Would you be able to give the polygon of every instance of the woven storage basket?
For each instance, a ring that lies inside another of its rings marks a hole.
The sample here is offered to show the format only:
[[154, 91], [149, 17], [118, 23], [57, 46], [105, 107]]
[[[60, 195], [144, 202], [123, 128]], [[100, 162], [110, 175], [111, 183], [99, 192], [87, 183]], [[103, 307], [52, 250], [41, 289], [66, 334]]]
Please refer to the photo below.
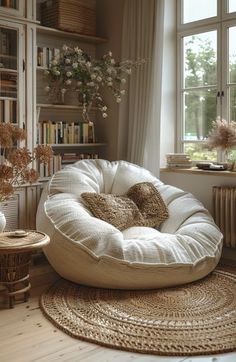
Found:
[[32, 253], [29, 252], [25, 253], [13, 253], [2, 255], [0, 255], [0, 282], [3, 283], [15, 282], [27, 276], [29, 272], [29, 266], [31, 259], [31, 254]]
[[96, 0], [49, 0], [42, 3], [41, 7], [42, 19], [42, 25], [62, 30], [79, 33], [80, 34], [96, 36]]

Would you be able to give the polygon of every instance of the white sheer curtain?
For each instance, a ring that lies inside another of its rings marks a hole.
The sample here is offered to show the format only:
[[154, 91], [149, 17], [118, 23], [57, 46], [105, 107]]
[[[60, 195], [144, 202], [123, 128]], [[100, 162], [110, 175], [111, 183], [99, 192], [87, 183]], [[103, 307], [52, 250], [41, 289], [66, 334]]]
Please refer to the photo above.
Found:
[[159, 170], [160, 138], [161, 93], [162, 76], [163, 40], [164, 14], [164, 0], [125, 0], [123, 25], [122, 46], [122, 59], [147, 59], [147, 63], [143, 66], [139, 67], [130, 78], [128, 88], [128, 93], [120, 107], [119, 118], [118, 145], [118, 157], [140, 165], [145, 167], [158, 176]]

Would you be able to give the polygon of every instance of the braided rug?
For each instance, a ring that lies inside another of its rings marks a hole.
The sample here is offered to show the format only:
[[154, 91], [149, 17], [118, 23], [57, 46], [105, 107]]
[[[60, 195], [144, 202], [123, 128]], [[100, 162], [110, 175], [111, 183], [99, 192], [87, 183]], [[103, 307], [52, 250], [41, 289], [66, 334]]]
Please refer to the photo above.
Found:
[[200, 355], [236, 351], [236, 275], [225, 271], [216, 270], [203, 279], [186, 285], [156, 290], [133, 291], [101, 289], [77, 285], [62, 279], [49, 288], [41, 297], [41, 308], [46, 316], [59, 328], [73, 337], [100, 344], [104, 346], [136, 352], [163, 355]]

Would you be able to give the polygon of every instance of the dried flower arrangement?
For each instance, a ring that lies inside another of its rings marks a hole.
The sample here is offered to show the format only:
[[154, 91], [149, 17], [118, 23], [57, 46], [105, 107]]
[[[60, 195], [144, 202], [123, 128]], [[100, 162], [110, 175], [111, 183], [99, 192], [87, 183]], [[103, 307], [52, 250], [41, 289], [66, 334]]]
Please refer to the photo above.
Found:
[[26, 134], [24, 130], [10, 123], [0, 123], [0, 136], [1, 158], [3, 161], [0, 165], [0, 202], [7, 200], [14, 192], [14, 186], [29, 182], [30, 183], [37, 181], [39, 176], [37, 171], [31, 167], [33, 161], [37, 160], [41, 163], [48, 164], [52, 155], [51, 147], [46, 145], [39, 145], [33, 150], [32, 155], [26, 147], [20, 148], [14, 148], [14, 144], [18, 141], [26, 140]]
[[65, 94], [68, 90], [76, 91], [78, 102], [83, 106], [83, 118], [87, 123], [89, 120], [89, 112], [92, 106], [97, 106], [101, 113], [103, 118], [107, 118], [107, 107], [104, 103], [103, 96], [100, 89], [107, 87], [115, 98], [117, 103], [121, 102], [122, 97], [127, 92], [122, 87], [126, 82], [126, 76], [131, 74], [132, 68], [136, 67], [145, 62], [144, 60], [136, 61], [127, 60], [120, 62], [116, 62], [113, 57], [111, 51], [104, 55], [100, 60], [93, 59], [81, 49], [78, 47], [70, 47], [64, 44], [59, 57], [53, 58], [48, 69], [45, 72], [49, 82], [45, 89], [51, 98], [60, 95], [63, 99]]
[[218, 118], [213, 122], [213, 126], [212, 129], [209, 134], [208, 139], [208, 145], [210, 149], [214, 148], [218, 148], [222, 150], [223, 151], [227, 152], [235, 146], [236, 146], [236, 122], [233, 121], [229, 122], [223, 119]]
[[210, 149], [217, 148], [224, 152], [223, 153], [224, 157], [223, 158], [224, 160], [227, 164], [227, 169], [230, 171], [236, 171], [236, 163], [234, 159], [233, 161], [232, 153], [229, 157], [229, 151], [233, 149], [236, 145], [236, 122], [232, 121], [231, 122], [227, 122], [227, 121], [218, 117], [213, 123], [213, 125], [212, 129], [209, 134], [208, 139], [208, 145]]

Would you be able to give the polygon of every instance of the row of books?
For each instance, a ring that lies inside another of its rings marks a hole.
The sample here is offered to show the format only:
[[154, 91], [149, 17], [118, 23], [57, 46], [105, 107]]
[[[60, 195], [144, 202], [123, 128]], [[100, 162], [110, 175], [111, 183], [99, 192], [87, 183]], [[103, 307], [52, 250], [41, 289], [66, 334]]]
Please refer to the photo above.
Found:
[[183, 153], [168, 153], [170, 154], [166, 154], [167, 166], [169, 168], [191, 168], [192, 166], [192, 162], [190, 158], [187, 154]]
[[73, 153], [64, 153], [60, 156], [62, 157], [61, 161], [62, 165], [70, 164], [80, 160], [87, 159], [98, 159], [99, 157], [100, 156], [96, 153], [79, 153], [81, 154]]
[[16, 74], [9, 73], [5, 72], [1, 72], [1, 67], [0, 70], [0, 97], [6, 97], [13, 98], [17, 98], [17, 78]]
[[62, 159], [61, 155], [57, 154], [59, 155], [53, 155], [51, 159], [49, 164], [47, 165], [38, 162], [36, 166], [37, 172], [38, 170], [39, 176], [40, 178], [53, 176], [52, 175], [61, 169]]
[[95, 143], [95, 135], [94, 126], [93, 122], [85, 123], [87, 122], [70, 122], [66, 121], [54, 122], [49, 120], [45, 120], [38, 123], [38, 143], [47, 144], [62, 144]]
[[58, 59], [60, 56], [60, 49], [56, 48], [42, 47], [38, 47], [37, 50], [37, 66], [49, 68], [51, 60], [55, 58]]
[[0, 122], [7, 122], [16, 123], [17, 121], [17, 103], [15, 100], [7, 99], [1, 100], [0, 98]]
[[18, 1], [16, 0], [0, 0], [0, 6], [1, 6], [9, 8], [17, 9]]
[[83, 159], [98, 159], [99, 155], [96, 153], [82, 153], [78, 154], [74, 153], [66, 153], [62, 154], [55, 154], [51, 159], [49, 164], [47, 165], [43, 165], [45, 164], [37, 162], [36, 168], [39, 174], [39, 178], [49, 177], [51, 176], [58, 171], [60, 171], [63, 167], [67, 165]]

